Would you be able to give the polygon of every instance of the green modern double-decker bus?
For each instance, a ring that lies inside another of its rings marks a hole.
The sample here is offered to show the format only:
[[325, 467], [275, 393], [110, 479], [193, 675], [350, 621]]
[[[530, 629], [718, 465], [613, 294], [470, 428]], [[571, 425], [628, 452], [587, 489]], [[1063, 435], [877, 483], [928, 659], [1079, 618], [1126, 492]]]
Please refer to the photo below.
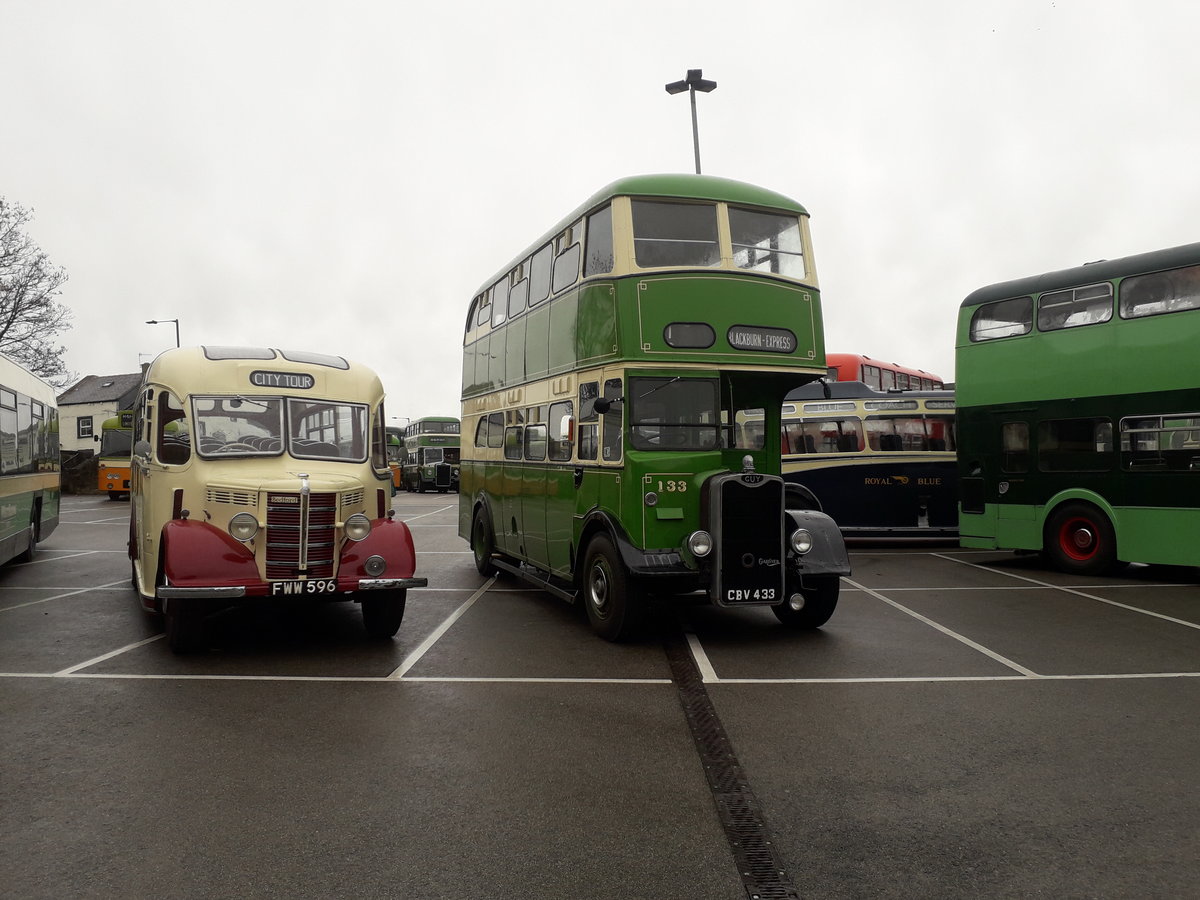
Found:
[[404, 453], [401, 472], [401, 487], [410, 492], [424, 492], [428, 490], [440, 492], [457, 492], [459, 483], [460, 424], [459, 419], [452, 417], [423, 417], [409, 423], [404, 430]]
[[59, 523], [61, 492], [59, 426], [55, 389], [8, 357], [0, 355], [0, 565], [14, 559], [25, 563], [33, 559], [37, 544], [51, 535]]
[[[481, 574], [507, 570], [568, 599], [582, 598], [593, 630], [610, 641], [636, 634], [651, 596], [687, 595], [725, 607], [769, 606], [784, 624], [813, 628], [826, 623], [837, 603], [840, 576], [850, 572], [844, 545], [834, 522], [787, 491], [780, 475], [780, 410], [787, 391], [826, 374], [820, 300], [805, 208], [779, 193], [727, 179], [696, 175], [647, 175], [621, 179], [598, 192], [484, 284], [469, 304], [464, 339], [459, 533], [470, 542]], [[766, 427], [743, 427], [754, 418]]]
[[1121, 561], [1200, 566], [1200, 356], [1200, 242], [991, 285], [971, 293], [961, 304], [956, 339], [956, 386], [960, 499], [960, 541], [965, 547], [1043, 551], [1061, 570], [1101, 574]]

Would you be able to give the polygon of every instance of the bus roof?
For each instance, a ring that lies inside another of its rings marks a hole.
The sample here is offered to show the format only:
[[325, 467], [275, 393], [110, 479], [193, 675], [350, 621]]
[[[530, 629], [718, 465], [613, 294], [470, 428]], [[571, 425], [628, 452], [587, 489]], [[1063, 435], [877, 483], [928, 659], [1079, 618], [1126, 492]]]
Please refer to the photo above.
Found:
[[1191, 265], [1200, 264], [1200, 242], [1108, 260], [1101, 260], [1070, 268], [993, 284], [975, 290], [962, 301], [961, 307], [966, 308], [997, 300], [1008, 299], [1109, 280], [1116, 278]]
[[814, 381], [792, 390], [786, 396], [784, 400], [860, 399], [953, 399], [954, 394], [953, 390], [944, 389], [922, 390], [902, 390], [896, 389], [885, 391], [878, 390], [860, 381], [834, 382]]
[[488, 279], [476, 290], [475, 296], [490, 287], [498, 277], [545, 244], [585, 214], [617, 196], [656, 197], [707, 200], [788, 211], [801, 215], [808, 215], [807, 210], [795, 200], [771, 190], [731, 179], [706, 175], [676, 173], [672, 174], [647, 174], [624, 177], [612, 182], [599, 190], [522, 252], [511, 259], [507, 265]]
[[[173, 349], [161, 353], [150, 365], [144, 381], [165, 384], [183, 393], [207, 392], [218, 393], [271, 390], [275, 393], [312, 393], [345, 398], [349, 390], [359, 395], [382, 396], [382, 384], [377, 374], [367, 367], [338, 356], [310, 352], [251, 347], [229, 347], [208, 345]], [[307, 387], [300, 383], [272, 376], [311, 375], [314, 382]]]

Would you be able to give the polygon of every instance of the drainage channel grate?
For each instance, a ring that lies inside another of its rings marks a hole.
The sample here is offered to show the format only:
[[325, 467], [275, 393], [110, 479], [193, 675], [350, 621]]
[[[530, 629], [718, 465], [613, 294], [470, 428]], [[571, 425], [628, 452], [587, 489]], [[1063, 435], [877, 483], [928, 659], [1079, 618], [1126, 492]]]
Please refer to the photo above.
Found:
[[748, 782], [707, 692], [683, 634], [677, 630], [664, 638], [664, 646], [674, 682], [712, 793], [717, 812], [748, 896], [752, 900], [798, 900], [799, 896], [776, 855], [773, 843], [765, 825], [758, 802]]

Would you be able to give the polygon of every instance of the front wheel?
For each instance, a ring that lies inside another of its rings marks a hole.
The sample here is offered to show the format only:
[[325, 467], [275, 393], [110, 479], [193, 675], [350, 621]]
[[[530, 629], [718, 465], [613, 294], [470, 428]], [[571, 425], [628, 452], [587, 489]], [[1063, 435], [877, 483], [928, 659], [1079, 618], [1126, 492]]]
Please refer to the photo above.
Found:
[[192, 653], [204, 649], [205, 633], [205, 622], [203, 616], [187, 608], [186, 604], [177, 600], [167, 600], [163, 620], [168, 646], [173, 653], [180, 654]]
[[361, 604], [364, 628], [370, 638], [389, 639], [396, 634], [400, 627], [404, 615], [406, 602], [406, 589], [373, 592], [362, 599]]
[[790, 596], [785, 602], [772, 607], [772, 611], [781, 623], [792, 628], [805, 629], [813, 629], [822, 626], [830, 619], [837, 605], [840, 589], [840, 577], [835, 575], [811, 576], [805, 580], [805, 586], [796, 591], [789, 590]]
[[1076, 502], [1065, 504], [1054, 512], [1047, 523], [1044, 541], [1045, 551], [1055, 566], [1069, 573], [1091, 575], [1103, 574], [1114, 569], [1117, 562], [1115, 532], [1107, 516], [1097, 508], [1089, 504]]
[[589, 624], [595, 633], [607, 640], [617, 642], [628, 640], [638, 632], [645, 617], [647, 605], [645, 594], [635, 580], [629, 576], [613, 543], [606, 535], [597, 535], [588, 545], [583, 573], [582, 591]]

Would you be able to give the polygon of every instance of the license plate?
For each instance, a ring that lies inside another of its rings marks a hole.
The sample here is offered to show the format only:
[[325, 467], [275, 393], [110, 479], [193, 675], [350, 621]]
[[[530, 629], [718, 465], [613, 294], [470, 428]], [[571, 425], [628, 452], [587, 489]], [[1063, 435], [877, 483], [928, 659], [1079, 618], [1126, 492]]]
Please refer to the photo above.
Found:
[[336, 579], [311, 579], [307, 580], [281, 581], [271, 583], [271, 596], [300, 595], [317, 595], [335, 593], [337, 589]]

